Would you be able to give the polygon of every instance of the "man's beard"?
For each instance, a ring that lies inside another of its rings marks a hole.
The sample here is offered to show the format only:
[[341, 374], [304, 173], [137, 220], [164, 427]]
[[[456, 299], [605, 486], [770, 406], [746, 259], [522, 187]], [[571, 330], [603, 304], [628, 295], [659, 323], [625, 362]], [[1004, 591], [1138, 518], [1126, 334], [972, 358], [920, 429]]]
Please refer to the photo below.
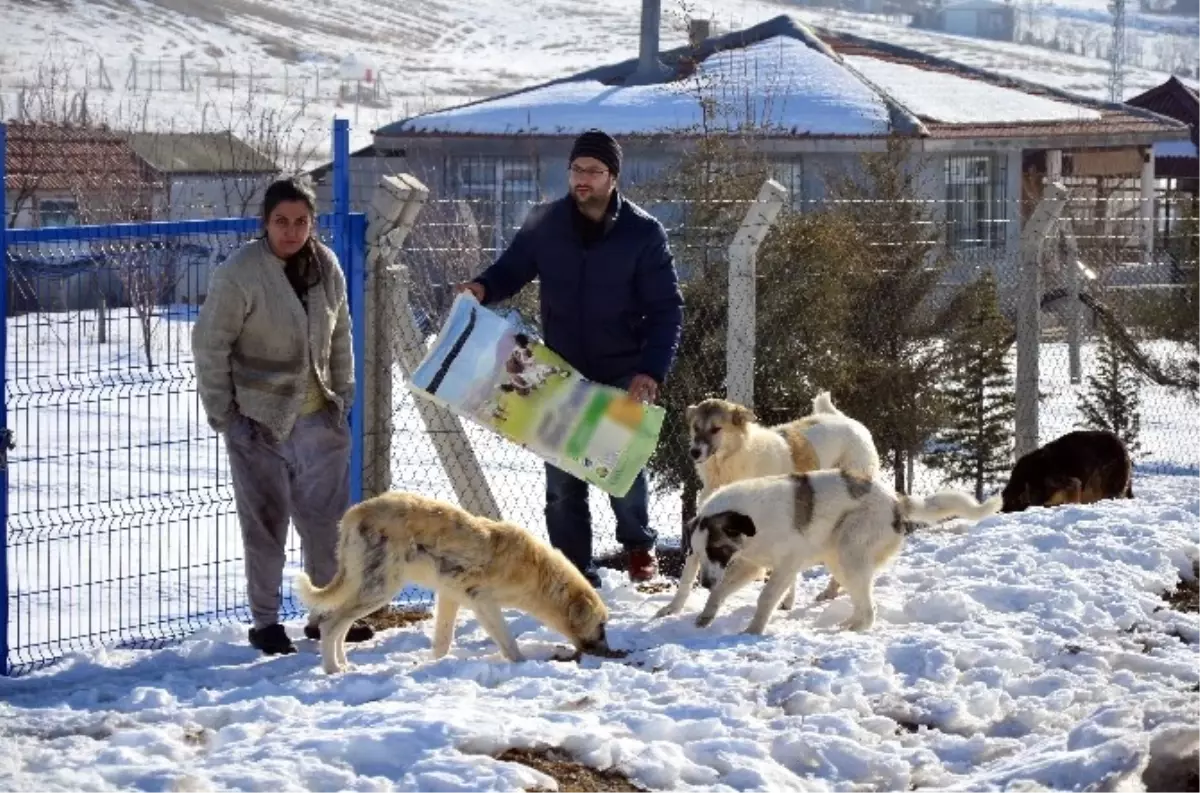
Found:
[[602, 210], [608, 206], [610, 196], [599, 194], [593, 191], [585, 197], [581, 196], [573, 190], [571, 193], [572, 197], [576, 202], [579, 209], [584, 212]]

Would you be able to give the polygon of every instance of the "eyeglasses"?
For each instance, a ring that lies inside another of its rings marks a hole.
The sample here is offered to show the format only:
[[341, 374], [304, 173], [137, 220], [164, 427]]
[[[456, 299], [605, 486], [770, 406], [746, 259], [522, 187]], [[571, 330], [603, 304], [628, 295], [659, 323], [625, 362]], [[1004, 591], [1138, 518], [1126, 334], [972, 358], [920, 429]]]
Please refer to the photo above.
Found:
[[573, 165], [568, 168], [574, 176], [594, 178], [601, 177], [607, 175], [608, 171], [602, 168], [583, 168]]

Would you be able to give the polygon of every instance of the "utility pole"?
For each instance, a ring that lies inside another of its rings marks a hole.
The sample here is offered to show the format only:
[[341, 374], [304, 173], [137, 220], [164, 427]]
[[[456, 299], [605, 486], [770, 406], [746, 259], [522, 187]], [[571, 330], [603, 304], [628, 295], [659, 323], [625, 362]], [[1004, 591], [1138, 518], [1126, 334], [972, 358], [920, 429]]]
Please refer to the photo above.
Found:
[[1126, 0], [1111, 0], [1108, 7], [1113, 18], [1112, 27], [1112, 40], [1110, 52], [1110, 62], [1111, 68], [1109, 82], [1109, 88], [1110, 100], [1119, 103], [1123, 101], [1124, 85], [1124, 74], [1126, 39]]

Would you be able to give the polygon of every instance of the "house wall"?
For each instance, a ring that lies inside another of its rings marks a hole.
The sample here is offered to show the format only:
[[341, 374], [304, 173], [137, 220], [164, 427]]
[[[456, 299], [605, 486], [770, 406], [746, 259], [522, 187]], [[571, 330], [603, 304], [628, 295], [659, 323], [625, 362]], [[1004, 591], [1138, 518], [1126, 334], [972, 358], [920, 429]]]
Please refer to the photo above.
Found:
[[1015, 19], [1011, 10], [992, 8], [950, 8], [942, 11], [942, 28], [945, 32], [957, 35], [969, 36], [1002, 41], [1012, 41], [1014, 37], [1014, 25]]
[[[490, 138], [441, 140], [423, 137], [406, 142], [405, 158], [357, 158], [352, 161], [352, 188], [356, 201], [370, 197], [367, 185], [377, 182], [380, 173], [408, 171], [428, 185], [433, 197], [421, 216], [443, 230], [469, 216], [475, 227], [468, 236], [479, 250], [458, 260], [470, 268], [483, 268], [499, 254], [533, 203], [566, 194], [569, 141]], [[921, 171], [915, 182], [922, 198], [928, 202], [932, 221], [955, 246], [954, 280], [971, 280], [982, 267], [994, 268], [1002, 279], [1012, 280], [1010, 251], [1015, 251], [1020, 231], [1021, 150], [972, 149], [969, 153], [923, 153], [913, 161]], [[856, 174], [862, 155], [848, 152], [798, 152], [774, 151], [769, 155], [774, 163], [774, 177], [789, 190], [792, 208], [802, 212], [819, 206], [827, 200], [830, 181]], [[636, 196], [642, 186], [675, 165], [685, 149], [676, 142], [647, 144], [635, 140], [626, 145], [621, 181], [624, 189]], [[675, 218], [671, 205], [645, 201], [646, 208], [670, 227]], [[427, 237], [419, 220], [410, 248], [447, 247]], [[446, 270], [446, 265], [431, 265], [431, 274]], [[467, 209], [450, 206], [457, 198]]]
[[167, 198], [161, 215], [157, 215], [155, 219], [178, 220], [257, 216], [265, 190], [274, 178], [271, 174], [247, 176], [232, 174], [207, 174], [203, 175], [173, 175], [169, 177]]
[[942, 12], [943, 20], [943, 31], [956, 35], [971, 36], [979, 36], [979, 12], [973, 9], [947, 9]]

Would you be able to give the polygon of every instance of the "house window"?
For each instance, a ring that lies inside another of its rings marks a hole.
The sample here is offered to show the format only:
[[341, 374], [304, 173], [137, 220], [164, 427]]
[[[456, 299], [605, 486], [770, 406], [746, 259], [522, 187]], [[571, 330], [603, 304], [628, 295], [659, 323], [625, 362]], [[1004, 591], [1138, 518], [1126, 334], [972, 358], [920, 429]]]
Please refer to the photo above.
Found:
[[39, 227], [50, 227], [73, 226], [78, 225], [78, 212], [77, 203], [71, 199], [43, 199], [38, 201], [38, 209]]
[[480, 224], [481, 239], [492, 246], [497, 253], [510, 242], [540, 194], [536, 162], [525, 158], [481, 157], [451, 158], [448, 170], [451, 181], [450, 187], [455, 197], [469, 202]]
[[1002, 156], [948, 156], [945, 168], [946, 193], [947, 243], [951, 248], [1001, 248], [1005, 246], [1007, 230], [1007, 158]]

